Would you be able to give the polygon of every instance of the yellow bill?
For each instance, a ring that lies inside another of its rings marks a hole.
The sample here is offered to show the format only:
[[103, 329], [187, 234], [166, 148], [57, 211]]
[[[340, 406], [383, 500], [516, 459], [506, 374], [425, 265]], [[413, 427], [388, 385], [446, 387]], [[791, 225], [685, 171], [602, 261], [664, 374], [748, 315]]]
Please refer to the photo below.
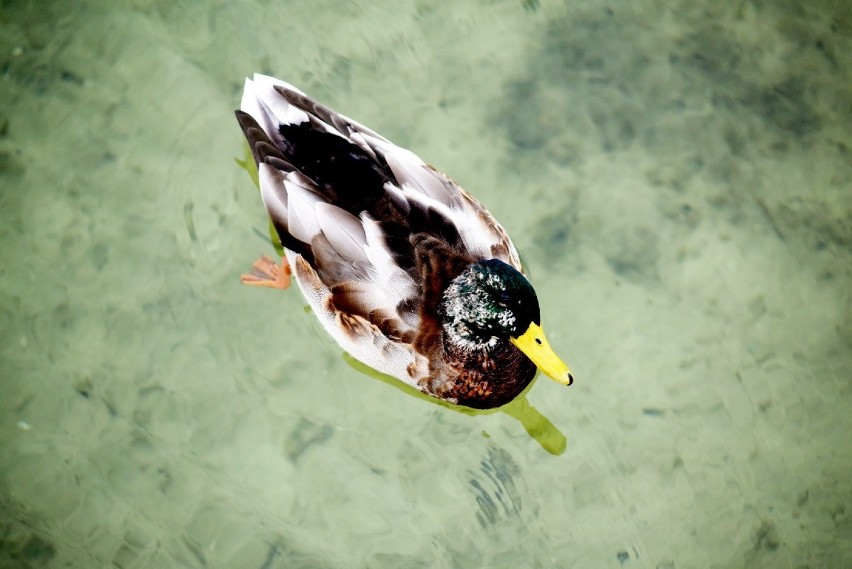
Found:
[[567, 365], [554, 353], [547, 340], [541, 327], [535, 323], [531, 323], [527, 330], [518, 337], [511, 337], [510, 341], [524, 353], [541, 371], [554, 380], [566, 386], [571, 385], [573, 381], [573, 377]]

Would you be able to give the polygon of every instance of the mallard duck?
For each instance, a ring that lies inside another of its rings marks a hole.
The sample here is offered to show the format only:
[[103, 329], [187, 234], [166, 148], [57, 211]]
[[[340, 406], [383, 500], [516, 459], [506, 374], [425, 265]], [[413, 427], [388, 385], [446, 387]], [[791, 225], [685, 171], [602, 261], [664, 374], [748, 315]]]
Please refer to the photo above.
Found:
[[272, 77], [257, 74], [246, 82], [237, 118], [257, 165], [262, 199], [285, 253], [280, 266], [263, 256], [241, 280], [247, 284], [287, 289], [292, 275], [324, 329], [355, 359], [443, 401], [477, 409], [490, 409], [509, 403], [533, 380], [537, 368], [561, 384], [570, 385], [574, 381], [567, 365], [553, 352], [542, 331], [538, 298], [524, 272], [517, 250], [504, 229], [480, 203], [440, 171], [370, 129], [318, 103], [293, 86]]

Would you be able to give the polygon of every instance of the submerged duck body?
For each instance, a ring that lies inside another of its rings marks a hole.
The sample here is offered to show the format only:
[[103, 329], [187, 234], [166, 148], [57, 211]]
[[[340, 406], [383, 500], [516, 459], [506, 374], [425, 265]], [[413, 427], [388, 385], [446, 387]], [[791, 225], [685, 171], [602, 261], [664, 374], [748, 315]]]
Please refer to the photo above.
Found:
[[260, 259], [242, 282], [286, 288], [291, 272], [317, 318], [344, 350], [367, 366], [394, 377], [438, 399], [478, 409], [496, 408], [516, 398], [533, 379], [537, 368], [566, 386], [573, 381], [568, 367], [552, 352], [541, 329], [539, 305], [535, 292], [524, 275], [517, 251], [506, 232], [476, 199], [410, 151], [395, 145], [366, 127], [310, 99], [297, 88], [271, 77], [257, 75], [246, 81], [240, 109], [235, 113], [257, 164], [262, 199], [286, 253], [280, 270], [268, 259]]

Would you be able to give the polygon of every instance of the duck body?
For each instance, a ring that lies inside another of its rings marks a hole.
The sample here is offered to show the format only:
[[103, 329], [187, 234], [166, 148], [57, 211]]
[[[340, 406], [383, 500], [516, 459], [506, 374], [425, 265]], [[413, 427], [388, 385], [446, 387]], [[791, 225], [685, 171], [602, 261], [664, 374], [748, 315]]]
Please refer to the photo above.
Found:
[[240, 109], [235, 113], [257, 164], [262, 198], [286, 254], [285, 270], [291, 272], [312, 309], [328, 333], [355, 359], [441, 400], [478, 409], [500, 407], [518, 396], [535, 376], [537, 366], [559, 382], [570, 385], [572, 378], [568, 369], [550, 349], [540, 327], [540, 311], [535, 292], [525, 276], [515, 247], [503, 228], [480, 203], [442, 173], [428, 165], [410, 151], [395, 145], [366, 127], [318, 103], [293, 86], [271, 77], [257, 75], [246, 81]]

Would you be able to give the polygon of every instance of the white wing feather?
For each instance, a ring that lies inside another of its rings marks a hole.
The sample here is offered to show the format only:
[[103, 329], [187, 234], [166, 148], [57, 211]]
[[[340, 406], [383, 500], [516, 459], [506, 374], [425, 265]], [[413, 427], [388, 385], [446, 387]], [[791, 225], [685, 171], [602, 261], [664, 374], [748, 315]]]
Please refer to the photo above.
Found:
[[316, 217], [315, 205], [322, 199], [295, 180], [289, 175], [284, 181], [284, 186], [286, 190], [288, 199], [288, 214], [286, 227], [291, 235], [302, 242], [310, 243], [313, 237], [320, 232], [320, 227]]
[[271, 218], [279, 223], [284, 222], [288, 219], [287, 208], [287, 194], [284, 182], [287, 174], [264, 163], [258, 164], [258, 173], [262, 199], [267, 210]]
[[323, 202], [317, 202], [315, 206], [316, 216], [320, 229], [334, 248], [345, 258], [354, 261], [368, 261], [364, 248], [367, 244], [365, 232], [360, 220], [351, 214], [336, 206]]

